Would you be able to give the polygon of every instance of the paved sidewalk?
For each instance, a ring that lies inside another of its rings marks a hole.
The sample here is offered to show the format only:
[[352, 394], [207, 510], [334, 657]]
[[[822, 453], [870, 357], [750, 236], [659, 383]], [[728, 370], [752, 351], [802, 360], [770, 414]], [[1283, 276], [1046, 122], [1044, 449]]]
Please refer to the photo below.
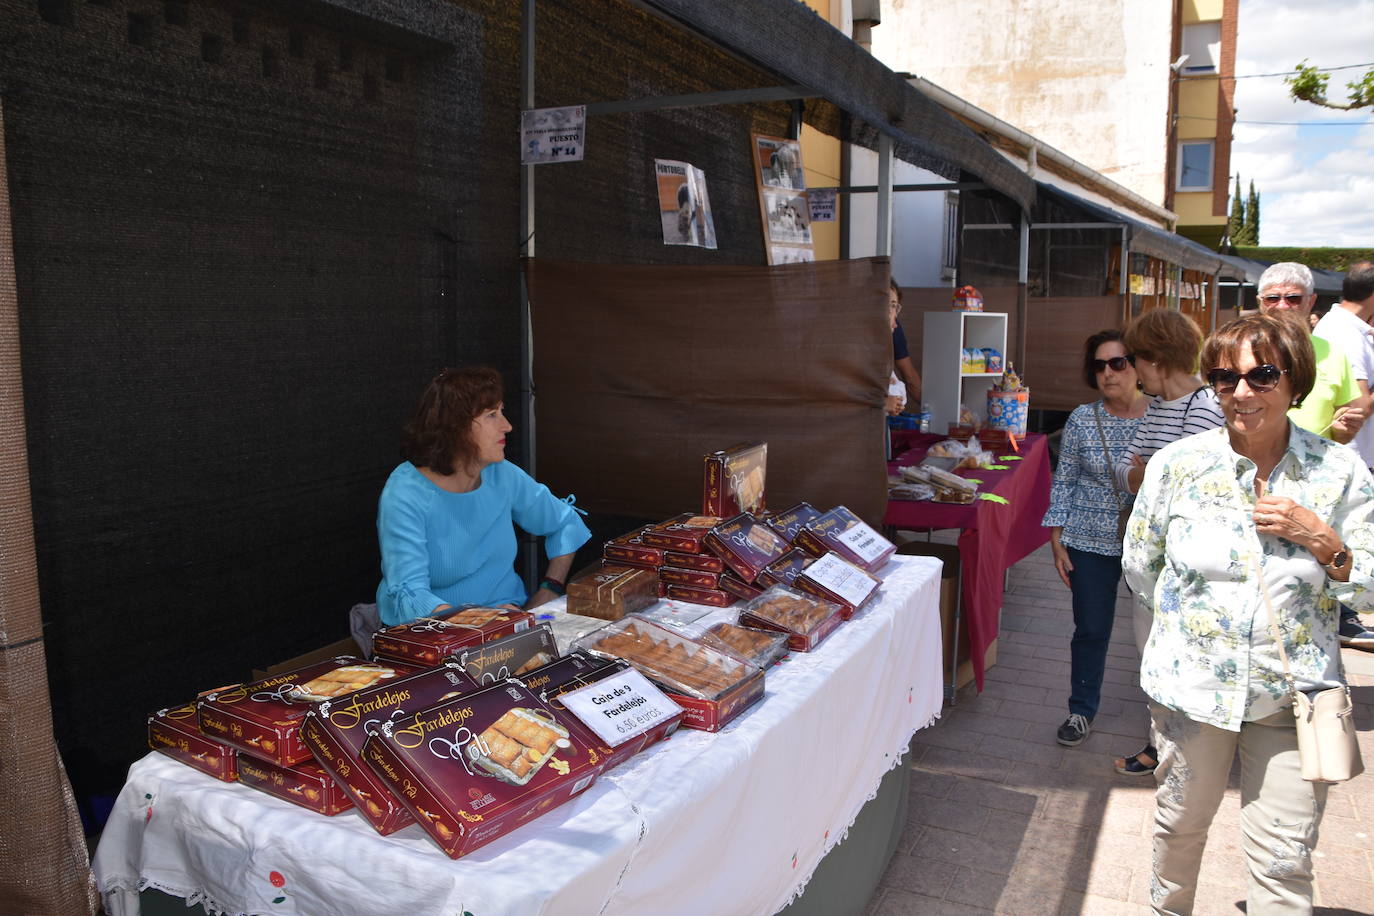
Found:
[[[1056, 744], [1054, 731], [1067, 715], [1069, 640], [1072, 628], [1069, 592], [1055, 574], [1048, 544], [1011, 570], [996, 661], [979, 695], [969, 685], [935, 725], [917, 733], [912, 743], [912, 785], [906, 833], [867, 911], [872, 916], [1008, 913], [1025, 914], [1147, 914], [1154, 780], [1119, 776], [1111, 767], [1111, 757], [1137, 750], [1144, 742], [1148, 717], [1137, 679], [1138, 658], [1129, 624], [1130, 600], [1121, 587], [1101, 706], [1088, 740], [1072, 750]], [[1374, 913], [1374, 772], [1332, 789], [1316, 851], [1318, 916]], [[1239, 835], [1239, 798], [1234, 776], [1210, 833], [1197, 898], [1196, 916], [1243, 914], [1247, 873]], [[1364, 760], [1374, 768], [1374, 654], [1347, 649], [1344, 653], [1355, 695]]]

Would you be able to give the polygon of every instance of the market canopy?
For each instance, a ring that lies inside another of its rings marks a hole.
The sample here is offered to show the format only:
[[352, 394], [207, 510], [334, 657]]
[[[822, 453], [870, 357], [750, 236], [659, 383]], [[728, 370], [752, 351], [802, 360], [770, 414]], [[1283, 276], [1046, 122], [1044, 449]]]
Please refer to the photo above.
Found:
[[797, 0], [750, 0], [746, 3], [721, 3], [710, 0], [647, 0], [639, 5], [659, 13], [716, 44], [722, 51], [743, 58], [786, 81], [814, 91], [818, 97], [806, 101], [802, 120], [824, 133], [875, 150], [881, 134], [893, 138], [895, 156], [952, 180], [971, 175], [1029, 209], [1035, 197], [1034, 182], [977, 135], [844, 34]]
[[1045, 209], [1067, 211], [1076, 219], [1115, 223], [1128, 229], [1130, 250], [1191, 270], [1212, 274], [1222, 272], [1227, 268], [1226, 259], [1218, 253], [1184, 237], [1158, 228], [1044, 182], [1036, 182], [1039, 194], [1033, 218], [1033, 222], [1056, 222], [1061, 220], [1043, 219]]

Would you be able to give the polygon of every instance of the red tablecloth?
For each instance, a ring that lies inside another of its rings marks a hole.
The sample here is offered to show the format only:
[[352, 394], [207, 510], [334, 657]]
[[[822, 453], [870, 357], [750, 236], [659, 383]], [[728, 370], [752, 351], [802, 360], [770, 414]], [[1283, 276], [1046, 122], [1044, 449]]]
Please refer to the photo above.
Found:
[[[1009, 470], [961, 470], [959, 475], [980, 480], [979, 493], [992, 493], [1007, 500], [1006, 504], [980, 499], [967, 506], [889, 499], [883, 525], [896, 529], [963, 529], [957, 541], [962, 567], [962, 607], [976, 682], [981, 691], [984, 673], [983, 665], [986, 649], [997, 637], [1005, 570], [1048, 541], [1050, 531], [1040, 524], [1049, 504], [1051, 472], [1045, 435], [1031, 434], [1019, 444], [1021, 461], [998, 461]], [[919, 464], [930, 446], [948, 437], [907, 431], [893, 433], [894, 449], [909, 448], [888, 465], [894, 475], [901, 466]], [[994, 457], [1019, 454], [1008, 447], [997, 450]]]

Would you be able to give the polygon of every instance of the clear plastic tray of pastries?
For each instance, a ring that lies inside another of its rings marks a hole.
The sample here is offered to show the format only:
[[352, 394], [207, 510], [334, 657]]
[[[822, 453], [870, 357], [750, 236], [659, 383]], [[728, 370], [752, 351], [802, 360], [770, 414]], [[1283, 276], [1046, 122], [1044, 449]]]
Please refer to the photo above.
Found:
[[797, 651], [812, 651], [843, 621], [841, 606], [795, 589], [782, 586], [774, 586], [741, 607], [739, 618], [741, 624], [783, 633], [788, 636], [790, 648]]

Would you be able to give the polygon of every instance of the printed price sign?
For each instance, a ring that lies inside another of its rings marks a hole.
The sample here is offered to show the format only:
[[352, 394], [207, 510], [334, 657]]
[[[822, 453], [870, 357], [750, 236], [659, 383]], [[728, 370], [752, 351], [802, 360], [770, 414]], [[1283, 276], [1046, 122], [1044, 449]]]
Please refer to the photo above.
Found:
[[846, 561], [834, 553], [827, 553], [802, 571], [800, 575], [812, 580], [853, 607], [857, 607], [863, 603], [876, 586], [872, 577], [864, 571]]
[[859, 521], [839, 535], [839, 540], [843, 543], [866, 563], [872, 563], [892, 546], [890, 542], [870, 526], [863, 522]]
[[615, 747], [679, 713], [682, 709], [636, 670], [632, 668], [561, 696], [559, 701], [602, 740]]
[[837, 221], [836, 191], [828, 189], [810, 190], [808, 195], [809, 200], [811, 222], [833, 222]]
[[585, 138], [585, 106], [571, 106], [560, 108], [523, 110], [521, 114], [521, 163], [527, 165], [574, 161], [582, 161]]

